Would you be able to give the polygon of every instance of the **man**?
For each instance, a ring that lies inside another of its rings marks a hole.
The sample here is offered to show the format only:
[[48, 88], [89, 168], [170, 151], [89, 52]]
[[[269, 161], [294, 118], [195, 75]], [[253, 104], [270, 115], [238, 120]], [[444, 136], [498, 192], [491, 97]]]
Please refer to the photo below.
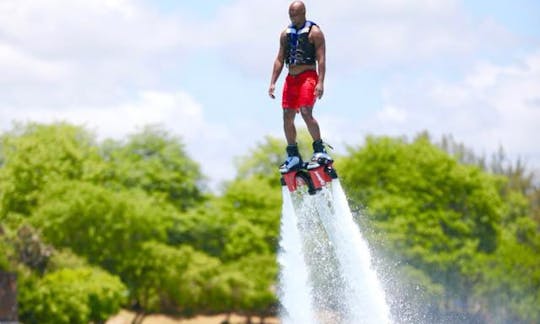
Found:
[[269, 97], [274, 98], [275, 85], [285, 63], [289, 71], [285, 81], [282, 100], [284, 133], [288, 144], [286, 149], [288, 157], [280, 167], [280, 172], [285, 173], [300, 168], [303, 162], [298, 150], [296, 139], [296, 130], [294, 122], [296, 114], [300, 112], [313, 139], [313, 146], [314, 154], [310, 163], [316, 163], [320, 158], [332, 161], [325, 149], [320, 133], [318, 122], [312, 115], [313, 108], [317, 98], [322, 98], [324, 91], [325, 63], [325, 40], [322, 32], [318, 25], [313, 22], [306, 20], [306, 9], [303, 1], [294, 1], [289, 8], [289, 16], [292, 23], [280, 34], [280, 44], [278, 54], [275, 60], [269, 90]]

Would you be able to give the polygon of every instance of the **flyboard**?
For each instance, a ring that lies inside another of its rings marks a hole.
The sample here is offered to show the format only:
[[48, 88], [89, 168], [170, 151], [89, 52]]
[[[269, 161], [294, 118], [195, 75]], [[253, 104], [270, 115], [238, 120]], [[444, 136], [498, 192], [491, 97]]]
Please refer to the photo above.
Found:
[[314, 195], [333, 180], [338, 178], [337, 172], [333, 167], [333, 160], [324, 158], [320, 158], [315, 161], [305, 162], [294, 169], [284, 173], [281, 173], [281, 185], [286, 186], [291, 193], [295, 192], [300, 188], [307, 187], [307, 191], [310, 195]]
[[[286, 172], [281, 172], [281, 179], [283, 202], [280, 236], [280, 249], [279, 255], [280, 275], [279, 284], [280, 316], [282, 324], [333, 322], [335, 323], [344, 322], [339, 318], [345, 318], [346, 311], [339, 309], [340, 300], [345, 300], [341, 287], [345, 285], [339, 269], [339, 263], [331, 238], [335, 232], [333, 224], [335, 220], [334, 213], [335, 209], [332, 189], [339, 181], [337, 173], [333, 166], [333, 160], [320, 158], [309, 162], [305, 162]], [[321, 316], [327, 317], [328, 321], [320, 321]]]
[[279, 261], [280, 266], [279, 297], [281, 306], [280, 316], [282, 324], [311, 323], [378, 323], [391, 324], [391, 314], [385, 299], [385, 294], [377, 275], [371, 264], [370, 250], [353, 218], [332, 160], [321, 158], [320, 159], [299, 165], [296, 169], [281, 173], [281, 180], [283, 199]]

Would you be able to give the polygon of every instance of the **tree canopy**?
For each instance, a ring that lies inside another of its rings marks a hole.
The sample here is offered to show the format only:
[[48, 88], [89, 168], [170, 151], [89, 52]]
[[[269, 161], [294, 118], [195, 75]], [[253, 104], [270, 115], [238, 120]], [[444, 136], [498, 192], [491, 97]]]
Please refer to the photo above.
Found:
[[[204, 313], [231, 312], [263, 317], [275, 314], [277, 303], [275, 291], [278, 270], [276, 258], [280, 226], [281, 194], [277, 167], [284, 156], [285, 141], [268, 137], [237, 160], [238, 177], [226, 182], [219, 194], [207, 191], [198, 163], [189, 157], [181, 140], [156, 126], [146, 127], [122, 140], [97, 141], [93, 133], [83, 127], [64, 123], [42, 124], [19, 124], [0, 137], [0, 270], [18, 272], [20, 321], [31, 323], [73, 323], [102, 322], [122, 307], [137, 311], [141, 315], [156, 312], [187, 316]], [[490, 163], [448, 138], [437, 144], [425, 132], [412, 139], [370, 135], [362, 146], [352, 147], [335, 163], [355, 214], [355, 219], [374, 252], [395, 316], [420, 321], [452, 318], [463, 322], [530, 323], [540, 321], [540, 280], [539, 191], [534, 176], [521, 162], [507, 164], [500, 151]], [[299, 135], [302, 149], [310, 148], [309, 134], [303, 130]]]

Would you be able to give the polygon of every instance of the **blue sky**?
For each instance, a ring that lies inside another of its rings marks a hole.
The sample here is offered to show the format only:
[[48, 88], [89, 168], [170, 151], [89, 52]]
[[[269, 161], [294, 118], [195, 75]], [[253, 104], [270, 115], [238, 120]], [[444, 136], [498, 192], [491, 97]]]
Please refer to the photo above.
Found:
[[[267, 135], [282, 136], [280, 99], [269, 100], [267, 92], [272, 64], [276, 54], [279, 34], [288, 22], [287, 10], [290, 1], [236, 0], [217, 1], [83, 0], [18, 1], [5, 0], [0, 3], [0, 131], [10, 130], [13, 121], [49, 122], [63, 120], [87, 126], [101, 138], [121, 138], [147, 123], [158, 124], [183, 139], [190, 155], [201, 164], [213, 187], [234, 176], [233, 158], [245, 154]], [[319, 23], [327, 39], [327, 75], [324, 98], [316, 103], [315, 112], [325, 139], [335, 147], [337, 153], [345, 152], [347, 145], [360, 145], [366, 134], [410, 136], [427, 129], [435, 138], [448, 133], [480, 154], [492, 154], [502, 145], [511, 158], [522, 157], [531, 168], [540, 169], [540, 58], [540, 1], [524, 0], [511, 1], [401, 0], [331, 1], [306, 1], [308, 18]], [[279, 94], [285, 73], [284, 69], [278, 85]], [[296, 126], [303, 127], [299, 117]]]

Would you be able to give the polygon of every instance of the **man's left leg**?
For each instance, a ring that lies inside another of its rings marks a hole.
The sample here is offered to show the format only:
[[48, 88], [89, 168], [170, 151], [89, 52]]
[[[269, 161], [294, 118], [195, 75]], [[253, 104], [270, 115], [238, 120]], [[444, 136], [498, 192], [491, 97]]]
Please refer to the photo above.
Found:
[[294, 124], [294, 120], [296, 115], [296, 109], [283, 109], [283, 120], [285, 136], [287, 141], [287, 158], [284, 163], [280, 166], [280, 172], [285, 173], [300, 168], [303, 163], [298, 148], [296, 141], [296, 129]]
[[314, 152], [312, 159], [313, 162], [317, 162], [321, 158], [328, 160], [332, 160], [326, 151], [320, 133], [320, 128], [316, 119], [312, 116], [313, 107], [302, 107], [300, 110], [303, 118], [307, 126], [309, 132], [313, 140], [313, 144], [312, 144]]
[[302, 117], [303, 118], [305, 122], [309, 132], [314, 141], [320, 140], [321, 139], [320, 130], [317, 120], [313, 117], [312, 113], [313, 107], [303, 107], [300, 109]]

